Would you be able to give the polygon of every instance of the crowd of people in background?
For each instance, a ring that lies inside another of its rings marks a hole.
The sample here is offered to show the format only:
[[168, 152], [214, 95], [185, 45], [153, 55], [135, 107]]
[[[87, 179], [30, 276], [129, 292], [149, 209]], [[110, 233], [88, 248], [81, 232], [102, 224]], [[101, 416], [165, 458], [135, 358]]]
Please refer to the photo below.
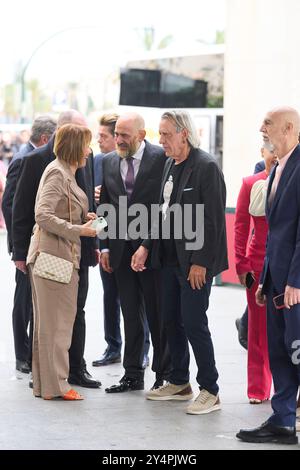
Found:
[[5, 231], [5, 222], [2, 211], [2, 199], [5, 187], [6, 181], [7, 169], [13, 158], [18, 152], [25, 148], [28, 141], [30, 137], [30, 131], [25, 129], [18, 132], [2, 131], [0, 125], [0, 231]]

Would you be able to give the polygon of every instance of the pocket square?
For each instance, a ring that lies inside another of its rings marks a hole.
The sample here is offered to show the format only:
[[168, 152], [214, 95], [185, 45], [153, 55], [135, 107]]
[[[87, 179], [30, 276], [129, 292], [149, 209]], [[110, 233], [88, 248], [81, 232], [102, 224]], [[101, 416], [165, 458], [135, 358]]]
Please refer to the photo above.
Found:
[[183, 190], [184, 192], [193, 190], [195, 188], [186, 188]]

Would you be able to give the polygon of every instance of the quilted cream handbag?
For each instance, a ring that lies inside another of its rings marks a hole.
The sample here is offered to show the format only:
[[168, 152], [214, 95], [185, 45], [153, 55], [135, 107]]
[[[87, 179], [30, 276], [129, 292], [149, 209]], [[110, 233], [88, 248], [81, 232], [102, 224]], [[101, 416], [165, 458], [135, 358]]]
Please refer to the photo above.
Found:
[[[39, 277], [50, 280], [55, 281], [60, 283], [69, 284], [71, 279], [74, 267], [74, 262], [69, 261], [53, 255], [46, 253], [38, 251], [38, 255], [33, 268], [33, 274]], [[68, 194], [69, 210], [70, 222], [72, 225], [71, 204], [70, 192], [70, 188], [68, 185]], [[72, 257], [74, 261], [74, 244], [72, 244]], [[39, 230], [39, 243], [40, 241], [40, 227]]]

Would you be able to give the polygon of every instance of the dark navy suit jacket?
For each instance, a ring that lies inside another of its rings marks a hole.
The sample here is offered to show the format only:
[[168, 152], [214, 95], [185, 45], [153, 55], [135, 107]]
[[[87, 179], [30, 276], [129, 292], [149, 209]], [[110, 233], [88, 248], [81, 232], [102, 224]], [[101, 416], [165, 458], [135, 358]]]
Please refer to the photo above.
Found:
[[102, 185], [103, 179], [103, 164], [102, 162], [105, 155], [104, 153], [100, 153], [94, 157], [94, 172], [95, 186], [97, 186]]
[[273, 283], [279, 295], [284, 292], [286, 285], [300, 289], [300, 146], [298, 145], [288, 160], [281, 176], [273, 202], [270, 207], [268, 201], [275, 173], [275, 168], [271, 172], [267, 195], [266, 214], [269, 226], [269, 231], [266, 254], [261, 280], [263, 284], [266, 280], [268, 272], [271, 276]]

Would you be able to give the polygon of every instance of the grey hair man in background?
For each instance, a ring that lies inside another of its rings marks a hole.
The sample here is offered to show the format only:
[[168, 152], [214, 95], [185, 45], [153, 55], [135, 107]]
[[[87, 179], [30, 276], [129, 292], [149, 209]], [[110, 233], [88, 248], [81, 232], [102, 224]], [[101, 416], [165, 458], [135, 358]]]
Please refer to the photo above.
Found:
[[[18, 269], [16, 269], [15, 282], [16, 280], [12, 318], [16, 364], [16, 369], [24, 373], [29, 373], [31, 369], [32, 331], [32, 306], [30, 282], [28, 276]], [[27, 157], [30, 152], [48, 143], [56, 128], [56, 122], [51, 116], [43, 115], [35, 119], [32, 126], [30, 138], [21, 151], [14, 155], [8, 170], [6, 186], [3, 198], [2, 207], [7, 229], [8, 251], [11, 255], [13, 251], [12, 234], [12, 207], [22, 160]], [[28, 336], [28, 326], [30, 322], [30, 332]]]
[[[160, 228], [152, 239], [145, 240], [132, 258], [132, 268], [136, 271], [143, 271], [150, 249], [152, 266], [161, 269], [162, 316], [166, 331], [172, 366], [169, 383], [147, 393], [147, 400], [191, 400], [193, 394], [189, 381], [189, 342], [192, 348], [198, 368], [197, 381], [201, 392], [194, 402], [187, 407], [187, 413], [197, 415], [209, 413], [220, 409], [219, 390], [217, 383], [218, 375], [215, 362], [213, 345], [208, 325], [207, 311], [213, 277], [228, 268], [225, 221], [226, 189], [222, 173], [213, 157], [199, 149], [199, 138], [195, 127], [188, 113], [177, 110], [163, 113], [159, 129], [160, 141], [168, 158], [163, 174], [160, 203], [163, 204], [159, 224]], [[203, 217], [198, 217], [197, 212], [200, 205], [204, 206]], [[169, 234], [164, 237], [164, 224], [169, 224]], [[176, 233], [179, 226], [183, 228], [179, 238]], [[190, 209], [189, 217], [184, 213]], [[194, 239], [190, 238], [194, 229]]]

